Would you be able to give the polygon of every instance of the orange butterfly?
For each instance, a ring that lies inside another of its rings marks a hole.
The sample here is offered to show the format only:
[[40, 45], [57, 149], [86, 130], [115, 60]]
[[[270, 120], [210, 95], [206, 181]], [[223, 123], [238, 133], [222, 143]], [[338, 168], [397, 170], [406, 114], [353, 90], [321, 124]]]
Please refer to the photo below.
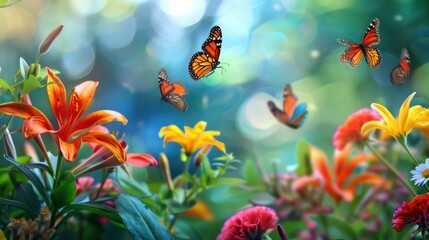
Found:
[[269, 108], [271, 112], [277, 120], [286, 125], [294, 129], [296, 129], [300, 127], [306, 119], [308, 114], [307, 109], [307, 105], [304, 103], [297, 104], [299, 99], [293, 93], [291, 85], [287, 84], [284, 89], [283, 99], [284, 97], [283, 106], [283, 110], [280, 110], [271, 100], [267, 103]]
[[173, 84], [169, 79], [167, 73], [163, 68], [159, 72], [158, 79], [159, 87], [162, 98], [161, 99], [171, 104], [180, 110], [184, 112], [187, 110], [188, 106], [185, 100], [182, 96], [183, 95], [187, 93], [187, 90], [183, 84], [177, 82], [173, 82]]
[[390, 77], [392, 84], [396, 85], [404, 83], [408, 78], [410, 73], [410, 57], [408, 53], [407, 49], [403, 48], [401, 54], [399, 64], [393, 68], [391, 72]]
[[340, 39], [338, 39], [338, 42], [349, 47], [340, 55], [339, 59], [341, 63], [347, 63], [351, 67], [356, 67], [364, 56], [366, 61], [372, 69], [376, 69], [381, 65], [382, 59], [381, 53], [378, 49], [371, 47], [380, 43], [380, 38], [378, 29], [379, 27], [379, 21], [376, 17], [371, 23], [367, 29], [365, 36], [363, 38], [362, 43], [358, 44]]
[[195, 80], [197, 80], [201, 78], [209, 75], [213, 73], [220, 63], [218, 60], [219, 59], [222, 43], [222, 34], [220, 26], [214, 26], [211, 30], [209, 36], [206, 41], [202, 44], [202, 48], [203, 52], [200, 51], [195, 53], [191, 58], [188, 67], [189, 72], [191, 77]]

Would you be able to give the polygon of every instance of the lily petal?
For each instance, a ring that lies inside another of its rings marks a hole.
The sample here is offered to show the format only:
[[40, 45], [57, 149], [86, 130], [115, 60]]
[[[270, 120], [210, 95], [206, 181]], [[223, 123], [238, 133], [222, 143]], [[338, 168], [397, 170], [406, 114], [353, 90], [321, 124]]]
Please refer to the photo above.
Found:
[[91, 102], [95, 93], [98, 83], [97, 81], [86, 81], [74, 87], [70, 97], [67, 112], [68, 119], [67, 120], [73, 123], [81, 117], [86, 110], [88, 106]]
[[24, 120], [22, 127], [22, 131], [24, 135], [24, 136], [27, 140], [41, 134], [49, 132], [49, 133], [53, 133], [55, 132], [53, 128], [50, 123], [51, 122], [46, 122], [46, 121], [43, 117], [39, 116], [35, 116]]
[[389, 188], [390, 186], [389, 182], [386, 181], [384, 177], [375, 173], [369, 172], [365, 172], [367, 173], [362, 173], [356, 176], [349, 182], [347, 186], [343, 191], [343, 196], [346, 201], [351, 201], [353, 198], [355, 194], [356, 185], [365, 183], [368, 184], [376, 185], [382, 183], [384, 188]]
[[152, 165], [156, 167], [158, 164], [157, 160], [151, 155], [149, 154], [142, 154], [132, 153], [128, 153], [126, 163], [130, 164], [134, 166], [141, 167], [146, 167], [152, 164]]
[[361, 133], [364, 135], [367, 135], [372, 131], [376, 129], [380, 129], [387, 132], [390, 135], [394, 137], [399, 136], [399, 134], [396, 128], [390, 128], [386, 125], [381, 122], [377, 121], [371, 121], [364, 124], [361, 129]]
[[410, 120], [409, 120], [411, 116], [409, 116], [409, 106], [412, 99], [416, 92], [413, 92], [412, 94], [408, 96], [401, 106], [400, 111], [399, 109], [399, 114], [398, 118], [399, 122], [399, 132], [401, 133], [405, 133], [407, 129], [406, 128], [407, 122], [410, 122]]
[[69, 135], [71, 136], [80, 131], [94, 127], [94, 126], [109, 123], [113, 121], [121, 122], [125, 125], [127, 122], [127, 118], [126, 120], [125, 116], [118, 112], [109, 110], [101, 110], [92, 113], [84, 117], [77, 122], [70, 131]]
[[183, 137], [185, 135], [184, 133], [178, 126], [174, 125], [168, 125], [170, 126], [162, 127], [159, 132], [159, 136], [160, 138], [164, 136], [171, 135], [175, 136], [179, 136]]
[[66, 90], [61, 80], [48, 68], [46, 68], [48, 74], [47, 81], [47, 91], [51, 107], [54, 114], [55, 115], [58, 122], [59, 126], [62, 126], [64, 124], [66, 117], [66, 112], [67, 108], [66, 104]]
[[118, 160], [120, 163], [124, 163], [126, 160], [126, 153], [125, 149], [121, 146], [120, 142], [116, 139], [114, 135], [110, 134], [107, 134], [99, 132], [87, 132], [80, 135], [70, 143], [64, 141], [60, 138], [60, 147], [63, 154], [66, 160], [71, 161], [75, 160], [83, 142], [87, 142], [96, 143], [109, 149], [112, 153]]
[[372, 105], [371, 103], [371, 108], [372, 108], [378, 112], [381, 116], [388, 127], [393, 129], [397, 129], [396, 131], [400, 130], [398, 129], [397, 128], [397, 122], [396, 120], [390, 112], [383, 106], [379, 104], [375, 103], [373, 103]]
[[322, 179], [312, 176], [303, 176], [294, 180], [292, 185], [292, 189], [293, 191], [297, 191], [302, 189], [308, 186], [312, 186], [318, 188], [323, 187], [322, 182], [323, 182]]

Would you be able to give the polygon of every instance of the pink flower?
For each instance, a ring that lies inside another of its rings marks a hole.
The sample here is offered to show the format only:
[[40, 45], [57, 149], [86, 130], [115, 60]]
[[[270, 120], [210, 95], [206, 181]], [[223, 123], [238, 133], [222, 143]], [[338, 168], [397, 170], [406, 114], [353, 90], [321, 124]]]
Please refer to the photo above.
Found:
[[[98, 197], [103, 197], [113, 195], [110, 193], [114, 193], [114, 194], [119, 192], [119, 187], [113, 184], [113, 183], [112, 179], [108, 178], [105, 182], [102, 188]], [[99, 183], [93, 188], [97, 189], [100, 188], [100, 183]]]
[[76, 195], [78, 195], [83, 192], [87, 192], [92, 190], [93, 188], [91, 186], [94, 181], [94, 178], [90, 177], [81, 177], [77, 179], [76, 191]]
[[246, 239], [261, 239], [265, 235], [267, 230], [271, 229], [275, 229], [278, 218], [274, 210], [270, 208], [262, 206], [256, 206], [241, 211], [237, 213], [231, 217], [225, 222], [223, 226], [220, 234], [218, 235], [217, 240], [229, 240], [233, 239], [237, 240]]
[[368, 135], [361, 135], [361, 127], [366, 123], [370, 121], [380, 121], [381, 117], [374, 109], [365, 108], [357, 111], [350, 115], [343, 124], [339, 126], [333, 137], [333, 143], [336, 149], [341, 151], [348, 143], [355, 142], [360, 142], [365, 139]]
[[429, 225], [429, 193], [421, 194], [416, 196], [409, 202], [403, 202], [395, 211], [393, 215], [392, 222], [393, 227], [397, 232], [402, 231], [409, 223], [415, 224], [424, 229]]

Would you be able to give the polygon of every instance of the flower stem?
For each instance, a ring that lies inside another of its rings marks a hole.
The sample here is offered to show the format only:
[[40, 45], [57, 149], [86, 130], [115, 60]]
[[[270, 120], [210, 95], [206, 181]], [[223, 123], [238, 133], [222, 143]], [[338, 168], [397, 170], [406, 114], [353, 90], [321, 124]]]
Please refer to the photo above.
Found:
[[109, 172], [108, 170], [104, 169], [103, 172], [103, 177], [101, 182], [100, 185], [99, 189], [98, 189], [94, 199], [93, 200], [99, 199], [98, 198], [101, 192], [102, 188], [103, 188], [108, 176]]
[[407, 145], [407, 142], [405, 137], [405, 141], [401, 142], [400, 140], [400, 143], [404, 148], [409, 155], [411, 156], [411, 158], [416, 166], [420, 165], [419, 164], [419, 163], [413, 155], [409, 149]]
[[56, 168], [55, 176], [54, 185], [53, 189], [55, 189], [55, 187], [57, 187], [59, 179], [61, 175], [62, 162], [63, 156], [61, 151], [59, 151], [58, 156], [58, 158]]
[[413, 196], [413, 197], [417, 195], [415, 191], [409, 183], [409, 182], [404, 179], [401, 175], [385, 158], [374, 148], [368, 143], [366, 141], [365, 145], [371, 152], [375, 154], [382, 163], [390, 170], [393, 175], [399, 179], [402, 183], [409, 191]]

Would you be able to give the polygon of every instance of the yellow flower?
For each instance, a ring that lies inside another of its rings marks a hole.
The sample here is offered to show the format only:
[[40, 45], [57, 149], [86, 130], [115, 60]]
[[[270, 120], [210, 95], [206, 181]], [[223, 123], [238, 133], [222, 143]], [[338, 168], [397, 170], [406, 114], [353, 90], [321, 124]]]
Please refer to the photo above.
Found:
[[371, 104], [371, 108], [375, 110], [380, 114], [384, 121], [384, 123], [380, 121], [372, 121], [367, 123], [362, 126], [361, 131], [362, 134], [365, 135], [376, 129], [380, 129], [399, 140], [407, 136], [413, 129], [418, 121], [420, 115], [428, 111], [419, 105], [413, 106], [410, 108], [409, 106], [412, 99], [415, 94], [415, 91], [404, 101], [399, 111], [399, 115], [396, 120], [391, 113], [383, 106], [379, 104], [375, 103]]
[[221, 142], [215, 139], [214, 136], [219, 136], [221, 132], [217, 131], [205, 131], [207, 123], [203, 121], [199, 121], [193, 128], [186, 126], [184, 128], [184, 133], [177, 125], [171, 125], [164, 127], [162, 127], [159, 133], [159, 137], [164, 137], [163, 145], [169, 142], [175, 142], [182, 146], [187, 155], [189, 156], [197, 150], [204, 146], [208, 145], [212, 145], [216, 147], [221, 151], [226, 152], [225, 145]]

